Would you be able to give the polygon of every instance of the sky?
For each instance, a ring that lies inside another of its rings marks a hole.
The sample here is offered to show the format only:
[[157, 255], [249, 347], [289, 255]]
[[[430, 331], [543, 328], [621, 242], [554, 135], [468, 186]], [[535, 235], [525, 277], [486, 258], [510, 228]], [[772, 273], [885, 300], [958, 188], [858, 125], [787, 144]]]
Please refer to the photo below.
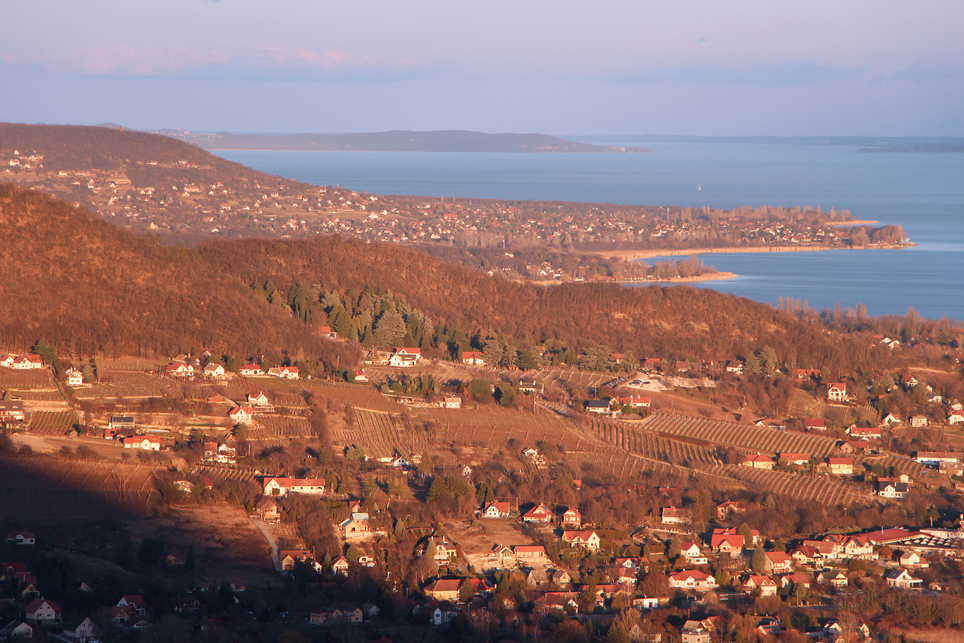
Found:
[[117, 123], [132, 128], [275, 133], [461, 129], [489, 132], [533, 132], [560, 135], [677, 134], [683, 135], [866, 136], [964, 136], [964, 2], [953, 0], [913, 2], [885, 0], [671, 0], [613, 0], [598, 3], [545, 0], [466, 2], [423, 0], [219, 0], [0, 0], [0, 121], [81, 124]]

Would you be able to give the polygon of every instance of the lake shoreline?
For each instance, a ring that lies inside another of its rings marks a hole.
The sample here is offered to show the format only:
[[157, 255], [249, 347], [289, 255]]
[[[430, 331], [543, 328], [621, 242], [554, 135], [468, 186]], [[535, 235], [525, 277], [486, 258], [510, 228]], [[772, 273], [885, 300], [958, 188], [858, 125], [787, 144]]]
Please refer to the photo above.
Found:
[[654, 257], [675, 256], [692, 256], [708, 254], [742, 254], [788, 252], [815, 252], [837, 250], [866, 250], [889, 249], [903, 249], [918, 245], [913, 243], [907, 244], [882, 244], [855, 248], [851, 247], [793, 246], [751, 247], [740, 247], [700, 248], [673, 250], [622, 250], [600, 251], [583, 251], [579, 254], [614, 257], [629, 261]]

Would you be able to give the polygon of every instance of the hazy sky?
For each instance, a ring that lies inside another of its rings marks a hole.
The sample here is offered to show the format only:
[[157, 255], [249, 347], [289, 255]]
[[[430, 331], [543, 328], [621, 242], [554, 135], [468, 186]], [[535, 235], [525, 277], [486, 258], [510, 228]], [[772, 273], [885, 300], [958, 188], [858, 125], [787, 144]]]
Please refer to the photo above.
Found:
[[964, 1], [915, 2], [883, 0], [735, 0], [489, 1], [279, 0], [0, 0], [0, 121], [90, 124], [113, 122], [139, 129], [181, 128], [208, 131], [315, 132], [454, 129], [561, 134], [852, 135], [964, 135]]

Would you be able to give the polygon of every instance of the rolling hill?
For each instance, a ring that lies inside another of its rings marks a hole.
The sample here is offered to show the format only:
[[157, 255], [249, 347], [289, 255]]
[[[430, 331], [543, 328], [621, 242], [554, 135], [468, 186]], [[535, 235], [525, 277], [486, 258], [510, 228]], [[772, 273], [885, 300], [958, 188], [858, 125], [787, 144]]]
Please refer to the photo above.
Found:
[[55, 345], [63, 354], [78, 355], [110, 354], [169, 355], [184, 351], [210, 351], [244, 358], [263, 355], [303, 357], [328, 363], [353, 361], [358, 355], [348, 346], [323, 340], [281, 308], [271, 306], [232, 276], [216, 271], [201, 257], [180, 247], [162, 247], [154, 237], [136, 235], [43, 193], [0, 183], [0, 290], [5, 312], [0, 318], [0, 338], [7, 349], [28, 347], [41, 338]]

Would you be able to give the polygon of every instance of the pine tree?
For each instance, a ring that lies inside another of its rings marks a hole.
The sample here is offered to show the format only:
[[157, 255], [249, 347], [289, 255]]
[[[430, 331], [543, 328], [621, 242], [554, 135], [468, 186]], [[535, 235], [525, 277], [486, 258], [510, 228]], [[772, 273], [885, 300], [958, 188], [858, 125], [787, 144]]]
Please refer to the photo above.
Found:
[[758, 546], [754, 552], [751, 563], [751, 567], [753, 571], [759, 574], [765, 572], [766, 562], [765, 553], [762, 546]]
[[377, 346], [388, 346], [395, 345], [397, 341], [403, 337], [406, 331], [405, 322], [401, 315], [393, 308], [385, 311], [378, 319], [374, 327], [374, 341]]

